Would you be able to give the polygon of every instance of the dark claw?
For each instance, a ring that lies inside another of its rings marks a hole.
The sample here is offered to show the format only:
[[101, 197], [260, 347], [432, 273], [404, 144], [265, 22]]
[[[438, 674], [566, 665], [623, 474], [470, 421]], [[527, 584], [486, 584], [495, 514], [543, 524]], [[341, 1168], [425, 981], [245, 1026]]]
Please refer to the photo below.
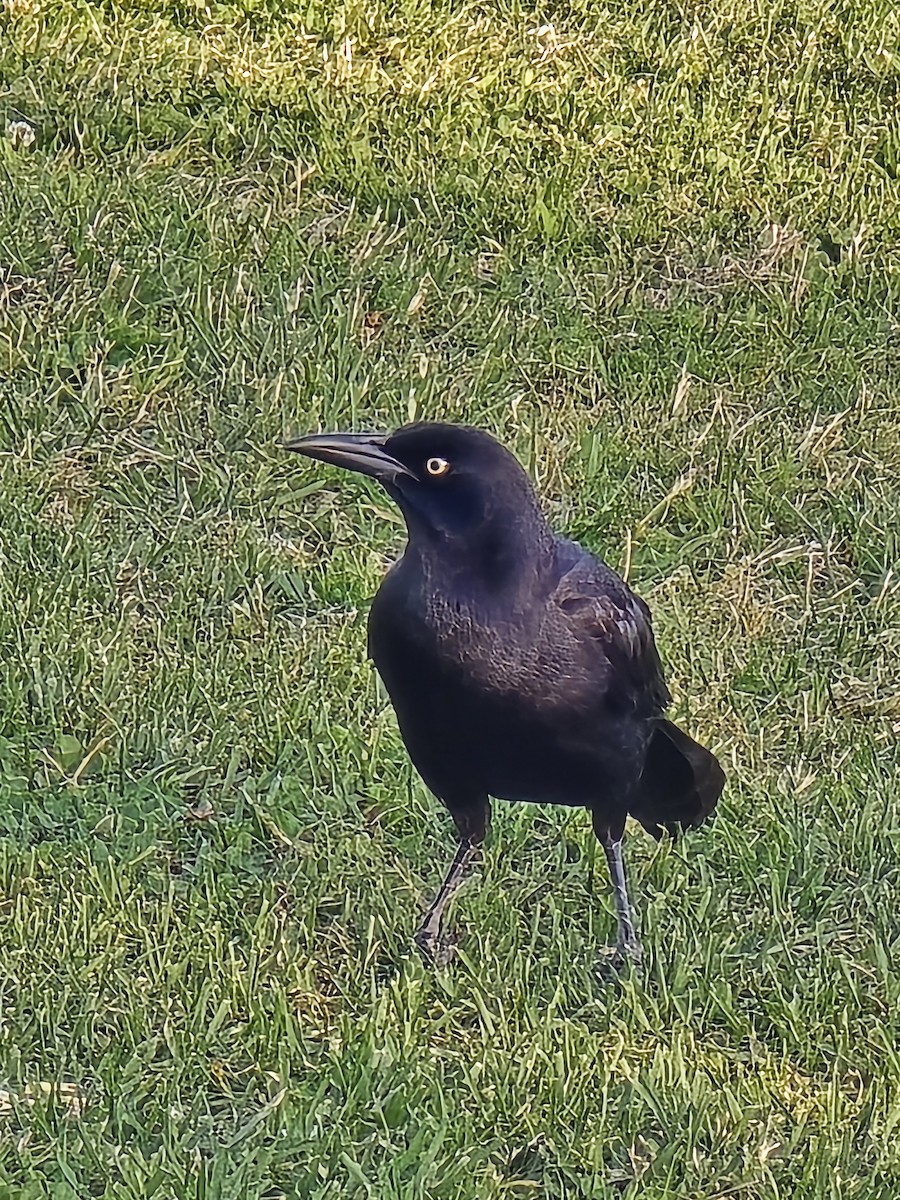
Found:
[[636, 943], [620, 943], [612, 947], [606, 947], [601, 953], [601, 960], [598, 967], [601, 977], [610, 981], [629, 973], [640, 974], [642, 969], [642, 953], [640, 945]]
[[446, 967], [454, 956], [459, 939], [457, 935], [448, 933], [434, 935], [423, 930], [419, 930], [414, 937], [415, 944], [427, 966], [436, 969]]

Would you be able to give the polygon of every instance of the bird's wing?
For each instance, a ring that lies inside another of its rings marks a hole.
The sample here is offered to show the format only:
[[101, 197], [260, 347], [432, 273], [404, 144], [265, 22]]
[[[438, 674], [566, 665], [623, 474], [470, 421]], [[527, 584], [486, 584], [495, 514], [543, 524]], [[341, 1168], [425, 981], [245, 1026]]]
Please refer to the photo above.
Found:
[[627, 705], [640, 709], [647, 709], [657, 714], [667, 707], [671, 698], [665, 683], [661, 663], [654, 639], [649, 609], [608, 566], [579, 547], [572, 547], [579, 551], [577, 557], [567, 548], [567, 561], [550, 600], [561, 612], [576, 637], [589, 640], [601, 650], [611, 669], [610, 686]]

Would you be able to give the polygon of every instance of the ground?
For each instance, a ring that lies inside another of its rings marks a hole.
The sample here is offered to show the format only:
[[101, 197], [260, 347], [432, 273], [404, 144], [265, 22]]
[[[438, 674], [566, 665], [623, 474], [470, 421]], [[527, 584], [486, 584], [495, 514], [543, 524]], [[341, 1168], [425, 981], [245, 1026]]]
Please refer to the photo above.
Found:
[[[898, 976], [900, 356], [900, 16], [893, 0], [577, 3], [532, 10], [514, 3], [227, 4], [4, 0], [0, 31], [0, 1198], [500, 1200], [894, 1198], [900, 1191], [900, 980]], [[456, 905], [463, 955], [446, 973], [430, 974], [411, 951], [411, 933], [452, 852], [451, 824], [414, 775], [364, 651], [365, 606], [403, 537], [398, 515], [372, 485], [282, 453], [281, 435], [324, 428], [389, 428], [417, 414], [490, 427], [531, 469], [556, 526], [604, 554], [650, 602], [680, 721], [719, 752], [730, 778], [717, 822], [673, 847], [632, 830], [627, 851], [647, 962], [643, 977], [604, 982], [595, 965], [615, 926], [603, 868], [584, 813], [500, 807], [484, 871]]]

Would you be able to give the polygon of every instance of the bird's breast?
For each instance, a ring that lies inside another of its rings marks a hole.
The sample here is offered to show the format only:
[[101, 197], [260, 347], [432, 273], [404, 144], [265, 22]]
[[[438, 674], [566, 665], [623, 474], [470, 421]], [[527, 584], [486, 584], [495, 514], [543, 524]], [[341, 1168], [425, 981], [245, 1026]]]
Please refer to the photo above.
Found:
[[488, 704], [495, 712], [512, 711], [521, 719], [531, 708], [543, 715], [588, 710], [603, 691], [605, 662], [577, 641], [552, 609], [544, 604], [495, 603], [434, 589], [411, 572], [404, 572], [402, 562], [387, 576], [372, 605], [369, 621], [369, 650], [395, 704], [458, 706], [471, 710]]
[[440, 795], [475, 788], [499, 798], [568, 804], [585, 804], [600, 791], [618, 786], [623, 772], [638, 772], [644, 736], [631, 719], [617, 720], [603, 713], [603, 663], [583, 660], [576, 645], [553, 627], [550, 615], [539, 621], [511, 623], [512, 618], [486, 620], [483, 612], [425, 594], [413, 586], [401, 590], [402, 575], [389, 576], [372, 605], [369, 623], [369, 651], [389, 694], [410, 756], [430, 787]]

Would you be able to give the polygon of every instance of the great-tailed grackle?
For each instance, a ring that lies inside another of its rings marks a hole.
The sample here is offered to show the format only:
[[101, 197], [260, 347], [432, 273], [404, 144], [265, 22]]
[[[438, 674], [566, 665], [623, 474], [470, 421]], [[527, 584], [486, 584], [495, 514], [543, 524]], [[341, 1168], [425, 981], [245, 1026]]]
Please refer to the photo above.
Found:
[[452, 864], [415, 938], [427, 960], [446, 961], [454, 944], [442, 927], [444, 909], [477, 855], [489, 821], [489, 797], [584, 807], [591, 812], [594, 832], [605, 850], [613, 886], [618, 927], [615, 963], [641, 958], [624, 879], [622, 837], [628, 813], [655, 837], [701, 824], [714, 810], [725, 780], [715, 756], [662, 716], [670, 700], [655, 643], [648, 608], [603, 561], [549, 528], [527, 474], [511, 454], [483, 430], [446, 424], [420, 422], [385, 437], [355, 434], [322, 434], [287, 440], [286, 449], [376, 478], [398, 504], [407, 523], [408, 547], [384, 580], [372, 604], [368, 626], [369, 653], [389, 693], [408, 752], [426, 784], [449, 809], [460, 839]]

